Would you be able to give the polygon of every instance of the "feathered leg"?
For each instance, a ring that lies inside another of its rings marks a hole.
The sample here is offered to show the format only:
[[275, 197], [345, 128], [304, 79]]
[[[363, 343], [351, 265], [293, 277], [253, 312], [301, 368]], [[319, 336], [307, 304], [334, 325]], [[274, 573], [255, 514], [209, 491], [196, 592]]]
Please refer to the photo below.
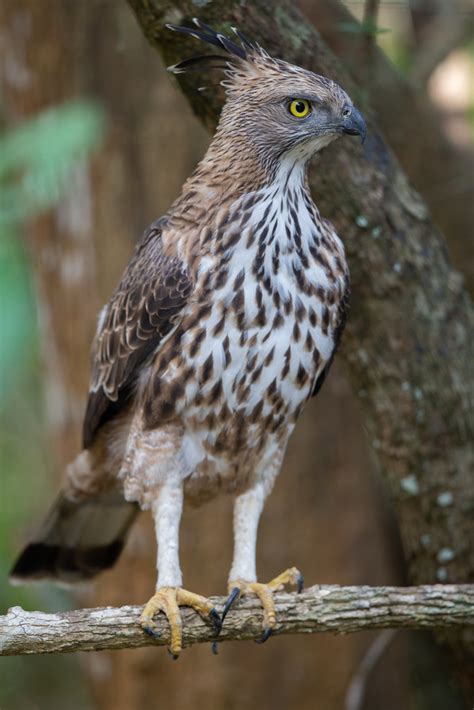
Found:
[[183, 503], [183, 494], [182, 483], [178, 484], [166, 484], [161, 487], [152, 509], [158, 545], [157, 558], [158, 577], [155, 593], [145, 606], [140, 619], [140, 623], [144, 631], [153, 637], [157, 636], [157, 627], [153, 619], [155, 613], [162, 612], [167, 616], [170, 627], [170, 652], [176, 659], [182, 649], [182, 624], [179, 606], [190, 606], [206, 618], [211, 620], [217, 631], [220, 627], [220, 617], [210, 601], [202, 596], [182, 589], [182, 577], [179, 560], [179, 527]]
[[262, 643], [267, 640], [276, 624], [275, 607], [273, 593], [282, 589], [287, 584], [294, 584], [300, 592], [303, 587], [303, 577], [296, 567], [289, 568], [267, 584], [257, 582], [256, 567], [256, 551], [258, 526], [265, 500], [272, 487], [276, 476], [280, 469], [284, 448], [282, 447], [278, 456], [273, 456], [271, 464], [268, 465], [265, 476], [251, 488], [236, 498], [234, 506], [234, 555], [228, 585], [229, 596], [222, 615], [222, 624], [228, 612], [239, 597], [246, 594], [256, 594], [260, 600], [264, 611]]

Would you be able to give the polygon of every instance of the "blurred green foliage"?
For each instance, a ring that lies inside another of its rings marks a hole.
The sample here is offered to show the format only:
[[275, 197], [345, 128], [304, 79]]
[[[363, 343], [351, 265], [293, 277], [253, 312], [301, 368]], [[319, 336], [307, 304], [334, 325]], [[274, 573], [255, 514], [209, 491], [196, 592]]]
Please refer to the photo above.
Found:
[[359, 22], [340, 22], [337, 27], [342, 32], [372, 36], [376, 36], [382, 34], [393, 31], [390, 28], [378, 26], [374, 20], [369, 18], [367, 20]]
[[88, 103], [76, 103], [46, 111], [33, 120], [0, 137], [0, 318], [0, 405], [13, 383], [11, 379], [12, 363], [18, 371], [18, 358], [23, 359], [30, 351], [36, 341], [34, 304], [30, 290], [31, 279], [23, 245], [19, 238], [19, 229], [27, 219], [57, 203], [68, 186], [68, 178], [76, 163], [94, 148], [102, 132], [103, 118], [102, 113], [95, 105]]
[[102, 131], [103, 119], [102, 113], [96, 105], [88, 103], [74, 103], [42, 112], [39, 116], [0, 138], [0, 231], [6, 225], [17, 225], [29, 217], [55, 204], [67, 188], [67, 179], [76, 161], [85, 155], [95, 146]]
[[[8, 570], [25, 540], [25, 532], [37, 523], [38, 508], [45, 509], [52, 497], [49, 458], [47, 452], [44, 409], [41, 393], [41, 368], [36, 306], [27, 248], [21, 236], [27, 220], [58, 203], [69, 187], [69, 178], [77, 162], [86, 158], [102, 137], [104, 122], [102, 112], [95, 104], [81, 102], [51, 109], [0, 137], [0, 614], [13, 605], [54, 611], [68, 608], [71, 604], [66, 594], [52, 585], [14, 588], [8, 584]], [[77, 663], [77, 658], [62, 657], [8, 658], [0, 662], [0, 705], [2, 709], [40, 707], [33, 699], [41, 698], [42, 708], [86, 708], [90, 705]]]

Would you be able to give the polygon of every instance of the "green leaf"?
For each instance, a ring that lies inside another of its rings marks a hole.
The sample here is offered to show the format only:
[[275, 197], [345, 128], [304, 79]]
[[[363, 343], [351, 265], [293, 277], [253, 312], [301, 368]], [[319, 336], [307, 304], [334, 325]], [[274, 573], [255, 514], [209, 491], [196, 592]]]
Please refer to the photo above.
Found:
[[392, 31], [391, 28], [386, 28], [378, 27], [371, 19], [364, 22], [341, 22], [337, 24], [338, 29], [342, 32], [357, 34], [374, 36]]
[[35, 308], [31, 291], [31, 277], [23, 245], [18, 236], [18, 226], [27, 218], [55, 204], [69, 187], [69, 176], [80, 160], [84, 159], [97, 144], [101, 136], [104, 122], [102, 112], [95, 104], [82, 102], [66, 105], [46, 111], [0, 138], [0, 371], [0, 399], [14, 386], [9, 373], [13, 371], [21, 371], [21, 366], [26, 365], [36, 342]]
[[80, 102], [66, 105], [45, 111], [36, 118], [24, 124], [0, 138], [0, 229], [6, 225], [14, 224], [55, 204], [68, 186], [68, 177], [75, 164], [86, 156], [98, 143], [103, 131], [103, 113], [96, 105], [89, 102]]

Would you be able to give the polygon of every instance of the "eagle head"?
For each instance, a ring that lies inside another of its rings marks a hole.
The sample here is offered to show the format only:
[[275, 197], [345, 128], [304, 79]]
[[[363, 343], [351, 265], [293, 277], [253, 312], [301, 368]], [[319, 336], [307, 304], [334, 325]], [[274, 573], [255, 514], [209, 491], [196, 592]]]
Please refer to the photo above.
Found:
[[268, 161], [280, 160], [289, 155], [305, 162], [313, 154], [343, 134], [360, 136], [362, 142], [366, 134], [366, 127], [364, 119], [347, 94], [336, 82], [302, 68], [272, 57], [258, 44], [249, 40], [238, 30], [234, 28], [237, 43], [197, 19], [193, 19], [196, 27], [182, 27], [167, 25], [169, 29], [187, 34], [217, 47], [223, 54], [202, 55], [185, 60], [168, 69], [177, 74], [202, 68], [216, 68], [224, 70], [225, 78], [221, 83], [226, 89], [227, 99], [222, 112], [217, 133], [226, 137], [234, 143], [236, 137], [243, 139]]

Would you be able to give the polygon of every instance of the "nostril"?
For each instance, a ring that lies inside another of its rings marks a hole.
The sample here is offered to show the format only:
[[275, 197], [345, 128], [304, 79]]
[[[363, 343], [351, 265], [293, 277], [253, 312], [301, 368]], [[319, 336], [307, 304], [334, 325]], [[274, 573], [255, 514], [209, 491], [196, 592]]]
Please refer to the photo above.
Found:
[[348, 117], [351, 113], [351, 108], [347, 107], [343, 109], [342, 113], [343, 117]]

